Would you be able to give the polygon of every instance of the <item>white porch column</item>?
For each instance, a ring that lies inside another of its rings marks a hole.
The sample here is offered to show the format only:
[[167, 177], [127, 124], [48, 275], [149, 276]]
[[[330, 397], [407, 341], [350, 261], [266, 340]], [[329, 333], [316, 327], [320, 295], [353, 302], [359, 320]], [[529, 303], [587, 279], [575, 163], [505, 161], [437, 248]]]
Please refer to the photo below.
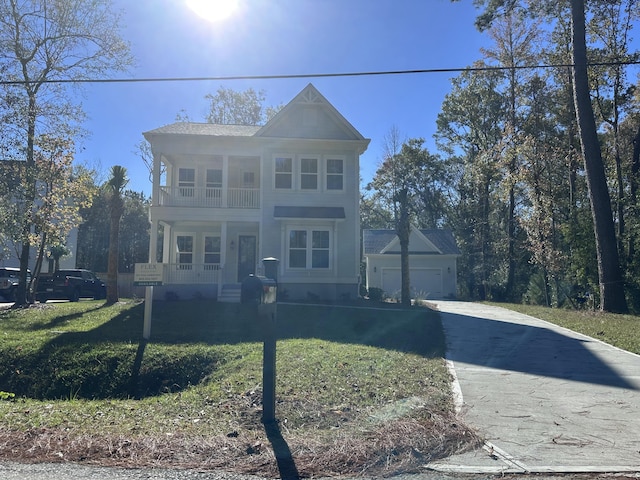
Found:
[[167, 224], [164, 225], [163, 246], [163, 258], [162, 263], [171, 263], [171, 259], [172, 257], [171, 253], [174, 248], [171, 242], [171, 226]]
[[158, 222], [159, 221], [155, 220], [151, 222], [150, 236], [149, 255], [148, 259], [149, 263], [155, 263], [157, 260], [157, 249], [158, 227]]

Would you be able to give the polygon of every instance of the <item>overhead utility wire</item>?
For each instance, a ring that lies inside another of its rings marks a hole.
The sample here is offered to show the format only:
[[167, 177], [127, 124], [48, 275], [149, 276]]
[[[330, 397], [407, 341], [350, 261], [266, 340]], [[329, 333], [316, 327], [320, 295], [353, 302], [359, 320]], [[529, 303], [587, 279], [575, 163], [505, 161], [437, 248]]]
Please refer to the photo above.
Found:
[[[352, 77], [398, 75], [436, 73], [445, 73], [511, 70], [561, 68], [573, 68], [576, 64], [545, 64], [539, 65], [493, 66], [483, 66], [459, 68], [444, 68], [374, 71], [358, 72], [328, 73], [293, 74], [263, 75], [214, 76], [208, 77], [167, 77], [145, 78], [87, 79], [50, 79], [30, 82], [22, 80], [0, 80], [0, 85], [21, 85], [38, 83], [42, 84], [53, 83], [139, 83], [162, 82], [209, 81], [252, 80], [321, 78], [338, 77]], [[587, 63], [587, 67], [596, 66], [607, 66], [640, 65], [640, 60], [634, 61], [598, 62]]]

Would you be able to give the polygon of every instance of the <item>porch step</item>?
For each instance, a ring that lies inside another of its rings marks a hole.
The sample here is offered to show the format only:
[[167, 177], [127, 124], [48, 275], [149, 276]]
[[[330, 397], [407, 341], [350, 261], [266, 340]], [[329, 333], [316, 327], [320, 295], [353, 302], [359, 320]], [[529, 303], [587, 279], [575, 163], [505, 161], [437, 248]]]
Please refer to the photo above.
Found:
[[221, 294], [218, 300], [219, 302], [230, 303], [240, 303], [241, 289], [241, 284], [224, 284], [222, 287]]

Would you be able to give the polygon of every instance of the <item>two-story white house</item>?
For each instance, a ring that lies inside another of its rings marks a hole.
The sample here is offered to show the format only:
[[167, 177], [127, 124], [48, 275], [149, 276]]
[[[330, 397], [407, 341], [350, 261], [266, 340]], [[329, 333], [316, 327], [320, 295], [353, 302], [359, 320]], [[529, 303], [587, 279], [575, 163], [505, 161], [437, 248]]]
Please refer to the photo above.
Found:
[[332, 300], [357, 297], [360, 278], [359, 159], [370, 143], [310, 83], [264, 126], [223, 125], [185, 122], [172, 124], [144, 133], [153, 153], [153, 187], [150, 214], [152, 240], [162, 231], [162, 245], [151, 242], [150, 261], [159, 260], [165, 265], [164, 285], [155, 289], [155, 298], [176, 294], [180, 298], [204, 297], [230, 301], [239, 296], [240, 282], [250, 274], [264, 274], [262, 258], [273, 257], [279, 259], [277, 275], [280, 298], [300, 299], [315, 298]]

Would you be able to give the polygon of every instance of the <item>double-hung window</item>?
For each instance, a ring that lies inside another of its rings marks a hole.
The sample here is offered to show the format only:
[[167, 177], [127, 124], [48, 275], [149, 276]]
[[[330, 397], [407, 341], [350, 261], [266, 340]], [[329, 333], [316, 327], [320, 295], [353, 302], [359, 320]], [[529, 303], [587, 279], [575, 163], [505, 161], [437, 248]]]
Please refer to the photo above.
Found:
[[291, 229], [289, 232], [288, 257], [288, 267], [292, 269], [328, 269], [330, 266], [330, 233], [328, 229], [301, 229]]
[[189, 235], [178, 235], [176, 238], [177, 256], [178, 268], [182, 270], [191, 270], [193, 263], [193, 251], [194, 245], [193, 236]]
[[326, 160], [326, 186], [327, 190], [343, 190], [344, 182], [344, 163], [342, 159], [328, 158]]
[[204, 236], [204, 270], [214, 270], [218, 268], [221, 260], [221, 240], [219, 236]]
[[293, 185], [293, 159], [290, 157], [277, 157], [275, 160], [275, 189], [292, 189]]
[[319, 163], [317, 158], [308, 158], [302, 157], [300, 160], [300, 188], [303, 190], [318, 190], [318, 163]]
[[178, 173], [178, 182], [179, 192], [181, 196], [186, 197], [193, 197], [195, 190], [195, 168], [179, 168]]
[[213, 204], [210, 206], [218, 206], [221, 198], [222, 184], [222, 169], [206, 169], [206, 199]]

